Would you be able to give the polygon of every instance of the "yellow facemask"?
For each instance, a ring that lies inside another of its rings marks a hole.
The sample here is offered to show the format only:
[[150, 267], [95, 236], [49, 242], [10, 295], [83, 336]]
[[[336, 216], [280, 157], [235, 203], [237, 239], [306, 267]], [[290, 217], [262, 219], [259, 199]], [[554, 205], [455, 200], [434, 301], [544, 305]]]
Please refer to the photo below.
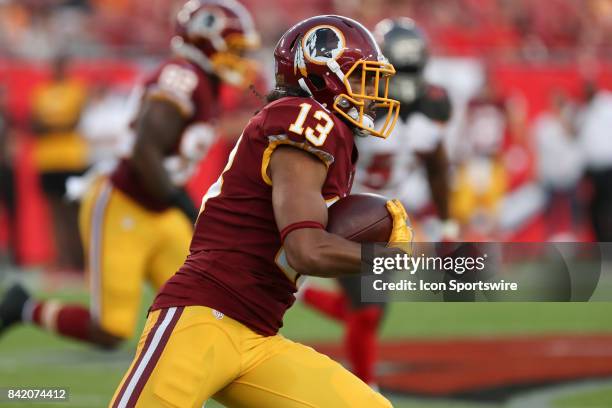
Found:
[[[341, 94], [335, 99], [333, 107], [340, 115], [355, 126], [373, 136], [387, 138], [391, 133], [397, 121], [401, 102], [388, 97], [389, 80], [395, 73], [394, 67], [387, 62], [369, 61], [357, 61], [344, 76], [344, 84], [349, 94]], [[376, 110], [386, 112], [384, 122], [375, 129], [373, 118], [368, 113], [372, 104]], [[373, 84], [369, 84], [373, 77]], [[353, 90], [354, 84], [358, 88]]]
[[245, 88], [254, 82], [259, 71], [259, 65], [255, 60], [242, 56], [247, 52], [252, 51], [258, 48], [260, 44], [259, 37], [255, 36], [236, 35], [227, 38], [227, 51], [217, 52], [211, 58], [213, 69], [218, 76], [223, 80], [233, 85], [241, 88]]

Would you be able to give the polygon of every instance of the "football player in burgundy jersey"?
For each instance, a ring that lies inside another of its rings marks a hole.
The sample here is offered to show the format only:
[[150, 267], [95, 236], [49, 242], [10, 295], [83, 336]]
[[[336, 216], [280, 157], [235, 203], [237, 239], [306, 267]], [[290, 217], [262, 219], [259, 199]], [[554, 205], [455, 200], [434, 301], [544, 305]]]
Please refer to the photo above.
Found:
[[[448, 199], [449, 195], [448, 162], [442, 141], [443, 127], [450, 118], [451, 105], [445, 90], [427, 83], [424, 79], [424, 71], [428, 58], [428, 51], [425, 36], [412, 20], [407, 18], [384, 19], [377, 25], [374, 33], [383, 51], [395, 68], [397, 72], [390, 82], [390, 95], [400, 101], [402, 108], [391, 138], [383, 142], [375, 138], [364, 138], [357, 141], [360, 153], [360, 161], [356, 171], [355, 190], [359, 192], [368, 192], [397, 197], [404, 203], [414, 203], [419, 190], [411, 180], [424, 178], [421, 172], [427, 175], [430, 193], [442, 223], [444, 238], [455, 238], [457, 233], [455, 223], [449, 220]], [[341, 290], [336, 291], [307, 286], [300, 295], [305, 303], [327, 316], [339, 321], [345, 325], [345, 348], [354, 373], [367, 383], [375, 383], [375, 370], [378, 329], [384, 313], [385, 304], [361, 303], [361, 281], [353, 277], [344, 277], [339, 279]], [[419, 171], [422, 165], [425, 171]]]
[[172, 41], [173, 57], [162, 64], [144, 83], [139, 109], [133, 122], [134, 144], [131, 154], [121, 160], [111, 174], [102, 175], [94, 181], [82, 199], [80, 214], [80, 227], [87, 258], [91, 300], [89, 309], [77, 304], [62, 304], [57, 301], [39, 301], [33, 298], [20, 286], [11, 287], [0, 307], [0, 332], [16, 322], [31, 322], [47, 330], [106, 348], [113, 348], [122, 340], [131, 336], [136, 325], [142, 289], [146, 281], [158, 288], [178, 269], [185, 259], [198, 211], [182, 187], [214, 139], [219, 87], [222, 81], [237, 86], [247, 86], [252, 79], [253, 63], [242, 57], [243, 53], [257, 46], [259, 38], [250, 15], [242, 5], [232, 0], [191, 0], [182, 7], [177, 16], [176, 34]]
[[[199, 407], [211, 397], [230, 407], [389, 407], [390, 403], [343, 367], [308, 347], [292, 342], [278, 334], [286, 310], [293, 304], [299, 278], [304, 275], [327, 277], [360, 274], [361, 245], [325, 231], [328, 204], [350, 194], [357, 155], [355, 137], [388, 137], [400, 108], [398, 102], [388, 97], [386, 84], [395, 71], [383, 55], [369, 31], [356, 21], [340, 16], [318, 16], [300, 22], [284, 34], [275, 48], [276, 88], [269, 96], [270, 102], [251, 119], [237, 142], [219, 179], [204, 196], [188, 258], [179, 270], [164, 286], [154, 301], [132, 365], [118, 386], [111, 407]], [[394, 223], [389, 245], [412, 240], [406, 214], [399, 201], [393, 200], [386, 203]], [[374, 127], [374, 108], [379, 111], [380, 127]]]

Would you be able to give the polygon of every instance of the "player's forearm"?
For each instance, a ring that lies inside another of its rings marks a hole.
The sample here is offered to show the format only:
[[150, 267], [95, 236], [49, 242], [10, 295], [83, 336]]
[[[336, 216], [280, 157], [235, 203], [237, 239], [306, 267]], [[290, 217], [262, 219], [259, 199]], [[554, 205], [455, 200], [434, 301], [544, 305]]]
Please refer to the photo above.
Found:
[[449, 211], [448, 207], [449, 199], [448, 176], [444, 173], [446, 172], [439, 171], [438, 174], [432, 175], [430, 178], [430, 185], [432, 197], [438, 213], [439, 218], [443, 220], [448, 219], [449, 215]]
[[152, 147], [146, 146], [136, 146], [132, 157], [130, 161], [132, 167], [138, 175], [143, 187], [148, 194], [156, 200], [160, 202], [169, 202], [176, 189], [173, 185], [166, 170], [163, 165], [163, 158], [162, 154]]
[[325, 277], [331, 278], [346, 275], [355, 275], [361, 272], [361, 245], [325, 231], [316, 229], [304, 229], [292, 232], [285, 242], [285, 248], [287, 252], [289, 264], [302, 275]]
[[437, 210], [439, 217], [444, 220], [448, 219], [449, 215], [449, 197], [450, 193], [448, 167], [449, 166], [447, 156], [441, 144], [432, 154], [425, 158], [426, 169], [432, 198]]
[[137, 137], [130, 162], [134, 170], [138, 173], [140, 182], [147, 193], [157, 201], [173, 205], [172, 200], [180, 191], [172, 182], [164, 164], [166, 154], [172, 151], [179, 142], [186, 125], [186, 120], [182, 115], [176, 105], [168, 101], [149, 98], [145, 100], [144, 104], [140, 112], [135, 126]]

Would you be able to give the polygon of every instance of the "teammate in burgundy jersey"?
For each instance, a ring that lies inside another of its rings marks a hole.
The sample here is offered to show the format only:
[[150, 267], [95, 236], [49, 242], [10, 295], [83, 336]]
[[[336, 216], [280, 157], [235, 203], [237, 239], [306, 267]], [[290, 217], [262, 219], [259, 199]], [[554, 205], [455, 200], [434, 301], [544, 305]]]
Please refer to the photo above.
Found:
[[[369, 31], [356, 21], [341, 16], [318, 16], [298, 23], [281, 38], [275, 50], [276, 88], [269, 96], [270, 103], [251, 119], [237, 142], [219, 179], [205, 195], [190, 248], [190, 254], [183, 267], [164, 286], [155, 300], [132, 367], [126, 374], [113, 399], [112, 406], [200, 406], [211, 396], [227, 406], [252, 407], [389, 407], [390, 403], [338, 364], [309, 348], [290, 341], [277, 334], [285, 311], [292, 305], [299, 275], [330, 277], [360, 273], [361, 245], [325, 231], [328, 204], [349, 194], [357, 160], [354, 137], [388, 137], [399, 112], [399, 102], [387, 97], [387, 88], [374, 86], [380, 83], [386, 85], [395, 71], [382, 54]], [[412, 239], [405, 211], [396, 199], [386, 205], [395, 223], [388, 243], [392, 246]], [[379, 128], [374, 127], [373, 112], [376, 107], [384, 120]], [[188, 377], [178, 385], [175, 377], [179, 371]]]
[[[110, 177], [113, 185], [144, 207], [152, 211], [162, 211], [172, 206], [177, 206], [191, 219], [195, 219], [196, 210], [186, 198], [184, 191], [178, 187], [186, 181], [211, 142], [214, 135], [212, 125], [218, 117], [217, 105], [203, 102], [214, 100], [219, 90], [219, 81], [205, 72], [195, 63], [183, 57], [177, 56], [164, 63], [144, 82], [143, 105], [159, 115], [160, 123], [149, 121], [143, 125], [161, 126], [160, 132], [153, 132], [149, 129], [151, 135], [161, 134], [166, 136], [163, 141], [155, 141], [150, 137], [137, 139], [134, 153], [130, 156], [122, 159]], [[146, 150], [158, 150], [162, 160], [151, 159], [153, 155]], [[182, 167], [172, 167], [172, 158], [179, 158], [183, 163]], [[132, 126], [137, 129], [144, 124], [138, 118]], [[173, 129], [174, 122], [178, 131]], [[189, 133], [182, 129], [190, 129]]]
[[173, 57], [164, 63], [144, 82], [136, 116], [132, 125], [134, 142], [130, 154], [122, 159], [111, 174], [94, 174], [81, 200], [80, 211], [80, 228], [87, 259], [91, 299], [89, 308], [76, 304], [62, 304], [56, 300], [40, 301], [32, 298], [19, 284], [10, 289], [0, 305], [0, 333], [16, 322], [31, 322], [45, 329], [108, 349], [114, 347], [132, 335], [137, 323], [143, 286], [148, 283], [156, 290], [184, 263], [198, 210], [182, 188], [215, 138], [216, 110], [220, 82], [244, 87], [250, 83], [252, 62], [241, 55], [258, 46], [258, 37], [250, 15], [242, 5], [230, 0], [192, 0], [183, 5], [177, 16], [176, 34], [172, 41]]

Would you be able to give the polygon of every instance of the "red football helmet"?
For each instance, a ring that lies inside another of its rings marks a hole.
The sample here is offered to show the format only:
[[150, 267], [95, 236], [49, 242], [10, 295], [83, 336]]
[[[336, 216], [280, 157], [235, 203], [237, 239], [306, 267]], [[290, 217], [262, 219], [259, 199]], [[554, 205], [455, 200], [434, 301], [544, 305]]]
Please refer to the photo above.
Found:
[[172, 41], [172, 49], [178, 54], [196, 63], [206, 71], [215, 74], [228, 83], [239, 86], [246, 86], [253, 80], [256, 74], [256, 63], [252, 60], [242, 57], [245, 52], [259, 47], [260, 41], [259, 35], [255, 28], [251, 15], [243, 5], [234, 0], [189, 0], [178, 12], [176, 22], [176, 34]]
[[[357, 134], [361, 136], [372, 135], [385, 138], [390, 134], [397, 120], [399, 109], [399, 102], [388, 97], [388, 88], [389, 78], [395, 74], [395, 70], [382, 53], [369, 30], [357, 21], [342, 16], [326, 15], [309, 18], [295, 25], [284, 34], [275, 48], [276, 82], [278, 87], [286, 86], [299, 87], [310, 94], [316, 100], [325, 106], [330, 107], [338, 114], [356, 127]], [[374, 106], [377, 112], [386, 112], [386, 116], [377, 130], [371, 113]]]

